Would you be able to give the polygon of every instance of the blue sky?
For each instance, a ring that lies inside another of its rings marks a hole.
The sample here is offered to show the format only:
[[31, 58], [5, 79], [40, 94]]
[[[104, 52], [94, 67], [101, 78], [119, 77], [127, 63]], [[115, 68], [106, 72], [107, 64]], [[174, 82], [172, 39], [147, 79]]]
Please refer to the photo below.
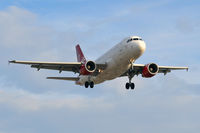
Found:
[[[200, 33], [200, 2], [196, 0], [179, 0], [149, 1], [145, 0], [135, 1], [131, 0], [119, 1], [66, 0], [17, 0], [13, 1], [1, 0], [0, 9], [0, 105], [0, 133], [39, 133], [47, 132], [51, 133], [58, 132], [70, 132], [77, 133], [81, 132], [92, 133], [100, 133], [104, 132], [115, 133], [127, 132], [152, 133], [168, 132], [175, 133], [180, 132], [184, 133], [188, 132], [197, 133], [200, 129], [200, 106], [200, 77], [200, 55], [199, 51]], [[146, 41], [147, 48], [144, 54], [136, 63], [147, 63], [154, 62], [160, 65], [190, 66], [189, 72], [181, 71], [176, 71], [165, 75], [159, 74], [150, 79], [145, 79], [140, 76], [134, 78], [133, 81], [136, 85], [135, 91], [128, 91], [124, 89], [124, 85], [127, 81], [127, 78], [120, 78], [97, 85], [93, 89], [77, 86], [72, 82], [46, 80], [46, 76], [71, 76], [74, 74], [65, 72], [60, 74], [56, 71], [42, 70], [38, 72], [28, 66], [18, 65], [8, 65], [7, 61], [12, 59], [25, 60], [58, 61], [76, 61], [75, 45], [79, 43], [88, 59], [94, 60], [124, 38], [133, 35], [139, 35]]]

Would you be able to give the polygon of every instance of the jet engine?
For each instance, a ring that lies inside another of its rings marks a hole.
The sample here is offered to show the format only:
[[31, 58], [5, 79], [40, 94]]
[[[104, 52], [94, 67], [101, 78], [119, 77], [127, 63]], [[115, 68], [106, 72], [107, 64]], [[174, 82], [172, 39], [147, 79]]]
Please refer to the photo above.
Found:
[[146, 64], [143, 69], [142, 73], [142, 77], [149, 78], [154, 76], [158, 73], [159, 69], [158, 65], [154, 63], [149, 63], [151, 64]]
[[87, 61], [86, 63], [81, 66], [80, 71], [80, 75], [88, 75], [94, 72], [95, 72], [96, 68], [96, 66], [95, 62], [91, 61]]

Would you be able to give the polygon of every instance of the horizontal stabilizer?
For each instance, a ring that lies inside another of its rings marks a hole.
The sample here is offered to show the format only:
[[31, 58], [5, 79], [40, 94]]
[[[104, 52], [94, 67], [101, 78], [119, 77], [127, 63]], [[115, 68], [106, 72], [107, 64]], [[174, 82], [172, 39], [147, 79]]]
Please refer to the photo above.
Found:
[[60, 80], [65, 80], [74, 81], [78, 81], [80, 79], [77, 77], [47, 77], [47, 79], [51, 79]]

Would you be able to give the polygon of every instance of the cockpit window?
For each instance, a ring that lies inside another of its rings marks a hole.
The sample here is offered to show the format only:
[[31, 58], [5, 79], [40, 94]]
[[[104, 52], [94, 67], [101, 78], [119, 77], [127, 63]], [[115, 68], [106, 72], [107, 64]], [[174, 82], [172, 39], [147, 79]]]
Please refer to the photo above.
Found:
[[131, 39], [133, 38], [129, 39], [128, 38], [127, 43], [128, 43], [133, 40]]
[[128, 43], [133, 40], [143, 40], [140, 38], [131, 38], [127, 40], [127, 44]]

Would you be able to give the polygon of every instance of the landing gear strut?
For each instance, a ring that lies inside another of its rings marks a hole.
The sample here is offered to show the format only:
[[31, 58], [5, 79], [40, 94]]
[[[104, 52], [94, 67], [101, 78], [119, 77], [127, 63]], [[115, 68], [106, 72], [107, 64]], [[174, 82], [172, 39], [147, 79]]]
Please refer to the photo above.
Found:
[[94, 86], [94, 82], [90, 82], [86, 81], [85, 84], [85, 88], [88, 88], [90, 85], [90, 88], [93, 88]]
[[131, 70], [130, 68], [128, 74], [129, 82], [126, 83], [125, 86], [126, 89], [130, 89], [128, 88], [134, 89], [135, 88], [135, 84], [131, 82], [131, 81], [134, 76], [133, 70], [133, 66], [131, 62]]

